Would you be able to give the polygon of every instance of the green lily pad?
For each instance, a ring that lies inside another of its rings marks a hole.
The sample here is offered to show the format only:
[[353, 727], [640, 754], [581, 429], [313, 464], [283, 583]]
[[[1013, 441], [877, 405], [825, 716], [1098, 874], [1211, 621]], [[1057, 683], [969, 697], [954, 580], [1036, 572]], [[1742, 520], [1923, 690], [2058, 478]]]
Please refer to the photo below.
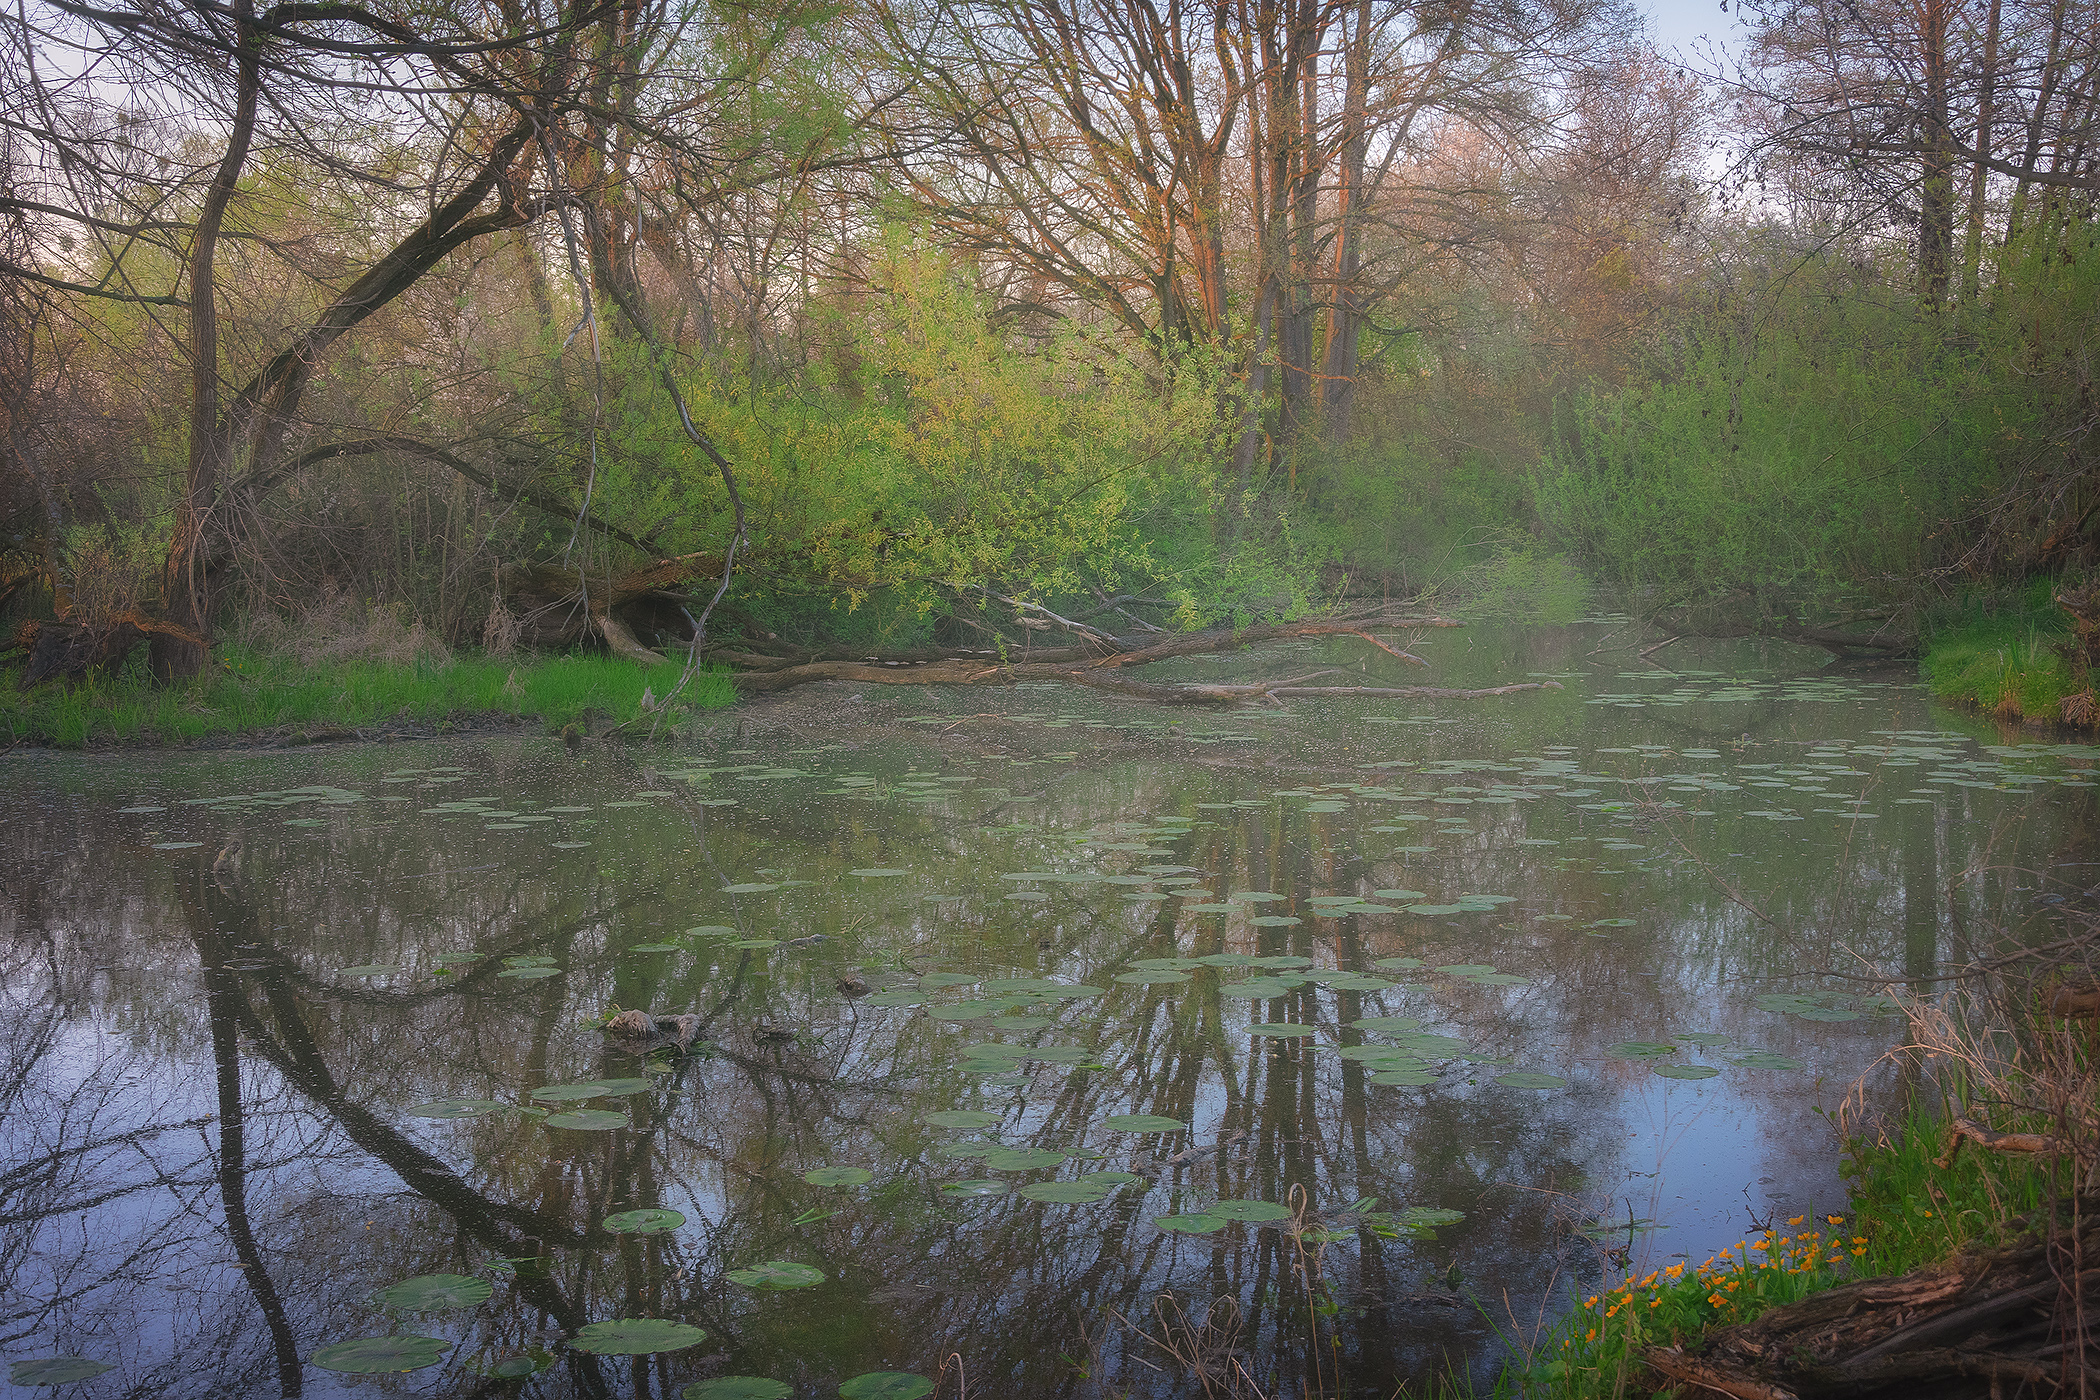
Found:
[[1490, 965], [1469, 964], [1442, 965], [1433, 970], [1441, 973], [1471, 978], [1493, 973], [1497, 970]]
[[939, 1189], [943, 1195], [960, 1198], [969, 1198], [1007, 1194], [1012, 1189], [1009, 1183], [993, 1179], [966, 1179], [945, 1183]]
[[1157, 1228], [1174, 1233], [1209, 1234], [1223, 1229], [1232, 1222], [1223, 1217], [1205, 1214], [1186, 1214], [1155, 1217], [1151, 1221]]
[[1769, 1051], [1757, 1051], [1734, 1059], [1732, 1063], [1739, 1067], [1763, 1070], [1800, 1070], [1806, 1066], [1797, 1059]]
[[447, 1098], [410, 1106], [406, 1111], [410, 1116], [434, 1119], [478, 1118], [509, 1110], [512, 1106], [494, 1101], [465, 1098]]
[[1186, 1131], [1189, 1125], [1179, 1120], [1157, 1115], [1112, 1115], [1104, 1120], [1103, 1126], [1114, 1131], [1144, 1134], [1177, 1132]]
[[1715, 1033], [1683, 1033], [1672, 1037], [1677, 1041], [1705, 1047], [1720, 1047], [1734, 1044], [1734, 1037]]
[[9, 1383], [22, 1386], [54, 1386], [86, 1380], [113, 1368], [110, 1364], [81, 1357], [52, 1357], [17, 1361], [10, 1366]]
[[863, 1185], [874, 1179], [874, 1173], [867, 1169], [855, 1167], [830, 1167], [817, 1169], [803, 1173], [804, 1181], [813, 1185], [825, 1187], [845, 1187]]
[[624, 1078], [542, 1086], [531, 1091], [529, 1097], [536, 1102], [577, 1102], [599, 1097], [632, 1095], [648, 1091], [653, 1087], [652, 1081], [641, 1078]]
[[675, 1229], [686, 1221], [681, 1211], [663, 1208], [643, 1208], [609, 1215], [602, 1222], [603, 1228], [612, 1233], [643, 1235], [662, 1233]]
[[1565, 1078], [1537, 1071], [1517, 1070], [1498, 1076], [1494, 1082], [1506, 1088], [1533, 1090], [1547, 1090], [1565, 1087], [1568, 1082]]
[[1215, 1203], [1204, 1208], [1201, 1214], [1250, 1223], [1274, 1223], [1292, 1218], [1292, 1211], [1278, 1203], [1255, 1200], [1228, 1200]]
[[1676, 1053], [1678, 1047], [1671, 1043], [1628, 1041], [1606, 1046], [1605, 1054], [1623, 1058], [1655, 1058]]
[[554, 977], [563, 974], [560, 968], [538, 965], [524, 966], [507, 968], [495, 975], [501, 978], [520, 980], [536, 980]]
[[819, 1270], [806, 1264], [774, 1260], [727, 1272], [726, 1276], [733, 1282], [762, 1291], [787, 1291], [815, 1286], [823, 1282], [826, 1276]]
[[839, 1394], [843, 1400], [922, 1400], [933, 1393], [936, 1384], [931, 1380], [912, 1373], [886, 1371], [865, 1373], [849, 1379], [840, 1385]]
[[777, 883], [753, 882], [735, 884], [722, 888], [722, 893], [743, 894], [768, 892], [777, 890], [782, 887]]
[[1655, 1073], [1666, 1078], [1682, 1080], [1698, 1080], [1716, 1077], [1721, 1071], [1714, 1066], [1694, 1064], [1669, 1064], [1655, 1066]]
[[1367, 1076], [1367, 1081], [1374, 1085], [1394, 1087], [1423, 1087], [1434, 1083], [1438, 1080], [1435, 1072], [1426, 1069], [1380, 1069]]
[[599, 1355], [647, 1355], [682, 1350], [698, 1344], [708, 1336], [704, 1329], [675, 1321], [648, 1319], [623, 1319], [587, 1324], [568, 1342], [573, 1349]]
[[667, 953], [681, 951], [681, 945], [664, 942], [650, 942], [631, 946], [628, 951], [638, 953]]
[[1248, 1030], [1251, 1035], [1269, 1038], [1290, 1038], [1310, 1036], [1316, 1033], [1315, 1027], [1291, 1023], [1269, 1023], [1250, 1026]]
[[392, 1335], [352, 1340], [323, 1347], [312, 1355], [311, 1362], [322, 1369], [352, 1374], [378, 1374], [401, 1373], [439, 1364], [453, 1343], [443, 1339], [414, 1335]]
[[861, 868], [848, 871], [849, 875], [860, 877], [891, 877], [907, 875], [912, 872], [904, 868]]
[[925, 1115], [924, 1121], [932, 1126], [961, 1130], [979, 1130], [997, 1125], [1002, 1121], [1003, 1115], [985, 1110], [946, 1110]]
[[769, 938], [751, 938], [731, 941], [727, 946], [732, 949], [749, 951], [770, 949], [780, 945], [781, 940]]
[[1038, 1202], [1072, 1204], [1092, 1204], [1108, 1199], [1112, 1192], [1112, 1186], [1080, 1180], [1060, 1182], [1040, 1182], [1022, 1186], [1017, 1193], [1022, 1198]]
[[792, 1385], [773, 1379], [745, 1376], [723, 1376], [689, 1385], [680, 1392], [681, 1400], [790, 1400], [794, 1393]]
[[1353, 1028], [1378, 1032], [1403, 1032], [1417, 1030], [1423, 1023], [1420, 1018], [1394, 1015], [1359, 1018], [1349, 1023]]
[[388, 1306], [410, 1312], [428, 1312], [476, 1306], [493, 1296], [493, 1286], [485, 1280], [470, 1276], [446, 1273], [412, 1277], [382, 1290], [380, 1296]]
[[603, 1131], [630, 1126], [630, 1120], [625, 1114], [615, 1111], [586, 1109], [570, 1111], [549, 1116], [545, 1121], [548, 1127], [587, 1131]]
[[1123, 1185], [1132, 1184], [1145, 1180], [1141, 1176], [1128, 1172], [1111, 1170], [1093, 1173], [1080, 1179], [1107, 1185]]

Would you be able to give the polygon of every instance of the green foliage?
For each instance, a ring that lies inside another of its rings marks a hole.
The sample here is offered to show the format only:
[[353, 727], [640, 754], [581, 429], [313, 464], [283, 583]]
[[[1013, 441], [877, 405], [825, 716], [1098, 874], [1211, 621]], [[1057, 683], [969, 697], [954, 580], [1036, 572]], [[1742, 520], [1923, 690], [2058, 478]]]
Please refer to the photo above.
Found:
[[2037, 578], [2009, 600], [1974, 599], [1965, 608], [1941, 619], [1930, 636], [1922, 668], [1929, 686], [1939, 698], [1968, 703], [1999, 718], [2053, 722], [2061, 719], [2063, 700], [2089, 688], [2092, 679], [2078, 659], [2066, 615], [2052, 600], [2057, 581]]
[[1905, 303], [1880, 297], [1847, 267], [1816, 259], [1684, 327], [1683, 352], [1647, 381], [1616, 392], [1581, 393], [1566, 408], [1562, 431], [1534, 480], [1535, 501], [1543, 531], [1603, 580], [1627, 586], [1653, 585], [1663, 606], [1741, 593], [1777, 611], [1851, 587], [1897, 592], [1913, 586], [1932, 556], [1930, 538], [1947, 522], [1967, 512], [1996, 479], [1995, 461], [2009, 449], [2032, 414], [2004, 366], [1942, 339], [1942, 327]]
[[[484, 714], [537, 717], [552, 729], [597, 709], [621, 722], [637, 718], [645, 691], [661, 701], [676, 686], [682, 669], [676, 662], [646, 669], [610, 657], [584, 656], [502, 659], [466, 655], [443, 663], [421, 660], [406, 665], [356, 661], [309, 665], [284, 656], [228, 648], [195, 682], [169, 687], [152, 685], [137, 653], [121, 673], [72, 686], [50, 683], [24, 691], [18, 669], [0, 677], [0, 737], [72, 748], [103, 742], [175, 742], [279, 728], [382, 728], [389, 722], [432, 723]], [[710, 670], [695, 677], [680, 697], [679, 707], [703, 710], [733, 704], [734, 692], [726, 673]]]

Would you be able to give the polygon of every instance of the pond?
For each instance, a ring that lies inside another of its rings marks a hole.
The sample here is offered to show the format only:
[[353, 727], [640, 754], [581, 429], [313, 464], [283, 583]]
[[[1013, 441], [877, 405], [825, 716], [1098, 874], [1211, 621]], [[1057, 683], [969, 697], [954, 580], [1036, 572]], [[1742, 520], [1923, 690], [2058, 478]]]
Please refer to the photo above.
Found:
[[[1545, 629], [1480, 627], [1417, 639], [1440, 686], [1555, 679], [1563, 688], [1478, 700], [1323, 699], [1222, 711], [1171, 710], [1064, 687], [804, 695], [724, 714], [690, 742], [624, 745], [507, 737], [258, 752], [7, 756], [0, 1095], [0, 1357], [77, 1395], [503, 1394], [664, 1397], [910, 1395], [1095, 1396], [1228, 1394], [1377, 1396], [1449, 1369], [1480, 1378], [1599, 1280], [1712, 1254], [1768, 1219], [1844, 1209], [1834, 1117], [1850, 1095], [1887, 1105], [1907, 1074], [1891, 985], [2029, 935], [2052, 901], [2092, 883], [2096, 749], [2005, 737], [1933, 705], [1906, 668], [1838, 668], [1795, 649], [1686, 641], [1647, 657], [1610, 618]], [[1421, 680], [1352, 637], [1176, 663], [1181, 678], [1252, 679], [1340, 665], [1371, 686]], [[620, 1009], [688, 1017], [689, 1051], [604, 1034]]]

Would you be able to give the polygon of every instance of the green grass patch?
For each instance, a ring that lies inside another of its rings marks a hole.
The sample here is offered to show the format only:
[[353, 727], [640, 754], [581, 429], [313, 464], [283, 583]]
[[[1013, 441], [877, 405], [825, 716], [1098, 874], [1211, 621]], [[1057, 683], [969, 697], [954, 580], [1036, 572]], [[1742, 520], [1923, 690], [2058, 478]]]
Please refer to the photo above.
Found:
[[[593, 709], [624, 723], [640, 714], [645, 693], [660, 702], [676, 688], [682, 668], [676, 661], [645, 669], [615, 658], [585, 655], [497, 658], [463, 653], [444, 663], [424, 658], [405, 664], [352, 660], [308, 665], [282, 655], [229, 647], [215, 654], [205, 673], [192, 681], [157, 687], [145, 676], [140, 655], [115, 674], [74, 685], [48, 684], [24, 691], [18, 667], [0, 676], [0, 739], [77, 748], [99, 743], [175, 743], [283, 728], [367, 728], [393, 722], [427, 724], [491, 714], [536, 718], [552, 729], [577, 720]], [[679, 697], [678, 710], [688, 713], [731, 705], [736, 695], [726, 670], [698, 674]]]
[[1931, 635], [1923, 662], [1924, 675], [1933, 693], [1944, 700], [1969, 703], [1998, 718], [2060, 723], [2065, 699], [2087, 690], [2093, 681], [2084, 667], [2072, 659], [2073, 641], [2067, 617], [2052, 601], [2052, 581], [2039, 579], [2014, 599], [1991, 608], [1972, 606], [1941, 624]]
[[1970, 1246], [1999, 1243], [2013, 1223], [2048, 1204], [2056, 1164], [1975, 1151], [1964, 1152], [1946, 1169], [1936, 1163], [1946, 1138], [1938, 1117], [1916, 1107], [1892, 1130], [1846, 1140], [1842, 1172], [1850, 1184], [1850, 1213], [1801, 1215], [1761, 1230], [1698, 1265], [1682, 1264], [1620, 1280], [1583, 1299], [1533, 1350], [1528, 1364], [1504, 1376], [1496, 1391], [1584, 1400], [1646, 1393], [1638, 1384], [1641, 1352], [1649, 1346], [1692, 1342], [1710, 1328], [1750, 1321], [1767, 1310], [1857, 1279], [1905, 1274]]

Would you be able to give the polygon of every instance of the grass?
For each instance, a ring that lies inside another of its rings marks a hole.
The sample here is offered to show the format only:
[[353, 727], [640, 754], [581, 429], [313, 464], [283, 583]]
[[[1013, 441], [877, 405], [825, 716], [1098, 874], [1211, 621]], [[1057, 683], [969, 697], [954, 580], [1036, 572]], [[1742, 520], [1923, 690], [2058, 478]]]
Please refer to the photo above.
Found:
[[[173, 743], [284, 728], [362, 728], [393, 722], [432, 724], [479, 715], [532, 717], [555, 729], [597, 709], [622, 722], [639, 715], [645, 691], [659, 701], [676, 687], [682, 666], [675, 662], [647, 669], [614, 658], [588, 655], [522, 656], [502, 659], [463, 653], [444, 663], [423, 659], [403, 664], [353, 660], [305, 665], [289, 657], [242, 648], [217, 651], [204, 674], [192, 681], [164, 687], [151, 684], [137, 656], [121, 672], [75, 685], [48, 684], [24, 691], [18, 668], [0, 676], [0, 742], [48, 744], [69, 749], [109, 743]], [[695, 677], [678, 700], [681, 711], [721, 708], [735, 701], [727, 672], [709, 670]]]
[[2086, 669], [2071, 658], [2072, 636], [2065, 613], [2052, 602], [2052, 582], [2043, 578], [2026, 587], [2010, 604], [1988, 609], [1973, 605], [1933, 631], [1922, 666], [1930, 689], [1942, 699], [1968, 703], [1996, 718], [2044, 723], [2064, 722], [2064, 700], [2085, 692], [2093, 682]]
[[1586, 1400], [1642, 1394], [1640, 1354], [1648, 1346], [1691, 1342], [1709, 1328], [1750, 1321], [1767, 1310], [1860, 1278], [1902, 1275], [1974, 1244], [1996, 1243], [2010, 1222], [2047, 1204], [2050, 1164], [1974, 1151], [1962, 1153], [1948, 1170], [1936, 1163], [1945, 1136], [1935, 1115], [1917, 1107], [1893, 1131], [1848, 1138], [1842, 1171], [1851, 1184], [1851, 1215], [1797, 1216], [1758, 1232], [1696, 1266], [1680, 1264], [1622, 1281], [1584, 1299], [1533, 1351], [1528, 1365], [1496, 1390]]

